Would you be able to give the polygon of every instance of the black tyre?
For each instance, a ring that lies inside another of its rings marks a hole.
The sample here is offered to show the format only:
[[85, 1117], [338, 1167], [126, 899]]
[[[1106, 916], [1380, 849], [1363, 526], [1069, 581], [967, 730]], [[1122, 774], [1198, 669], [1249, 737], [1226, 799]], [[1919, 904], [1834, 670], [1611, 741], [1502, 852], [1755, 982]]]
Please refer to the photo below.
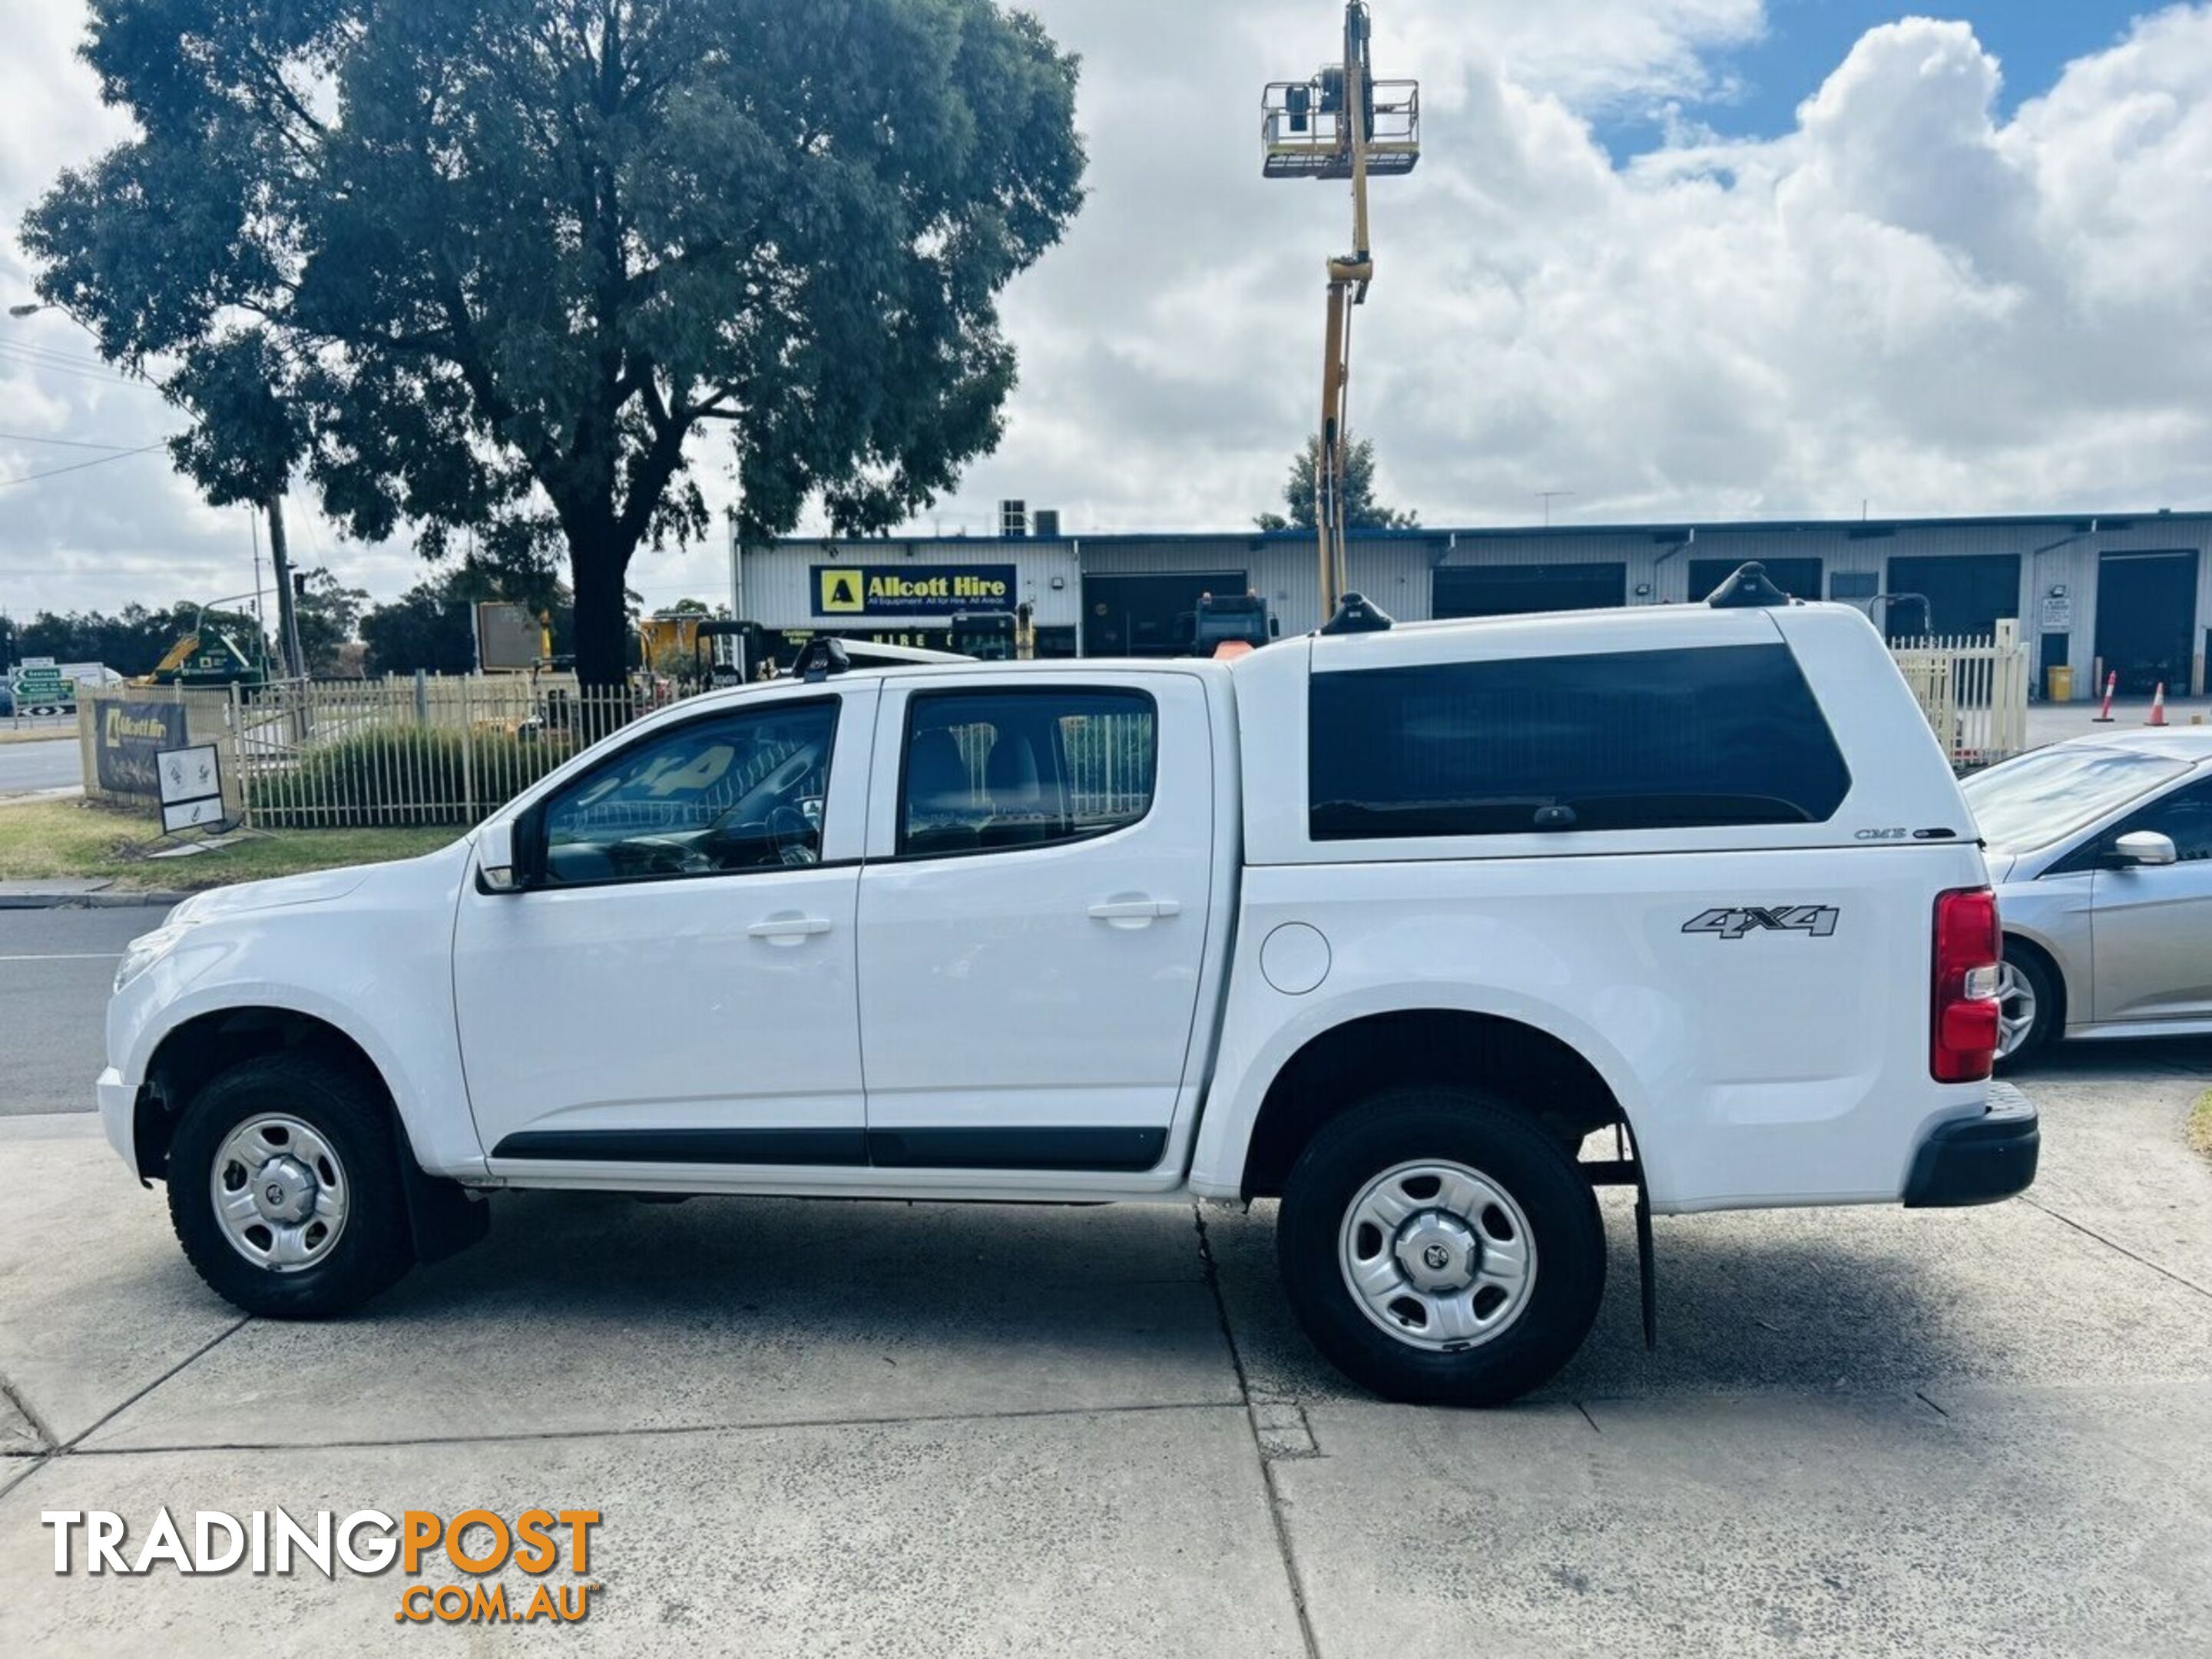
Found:
[[1387, 1091], [1328, 1123], [1305, 1150], [1286, 1182], [1278, 1223], [1278, 1258], [1287, 1299], [1312, 1342], [1344, 1374], [1384, 1397], [1409, 1403], [1492, 1406], [1510, 1401], [1551, 1378], [1583, 1343], [1599, 1310], [1606, 1270], [1605, 1232], [1593, 1192], [1570, 1151], [1503, 1101], [1471, 1089], [1424, 1088]]
[[1999, 986], [2000, 1025], [1998, 1065], [2008, 1066], [2033, 1055], [2051, 1042], [2061, 1018], [2059, 996], [2051, 970], [2039, 953], [2009, 939], [2006, 940]]
[[185, 1109], [172, 1142], [167, 1180], [172, 1225], [188, 1260], [211, 1289], [248, 1314], [280, 1318], [318, 1318], [348, 1310], [386, 1289], [408, 1270], [414, 1258], [397, 1161], [402, 1155], [389, 1105], [374, 1086], [351, 1072], [307, 1054], [282, 1054], [245, 1061], [210, 1082]]

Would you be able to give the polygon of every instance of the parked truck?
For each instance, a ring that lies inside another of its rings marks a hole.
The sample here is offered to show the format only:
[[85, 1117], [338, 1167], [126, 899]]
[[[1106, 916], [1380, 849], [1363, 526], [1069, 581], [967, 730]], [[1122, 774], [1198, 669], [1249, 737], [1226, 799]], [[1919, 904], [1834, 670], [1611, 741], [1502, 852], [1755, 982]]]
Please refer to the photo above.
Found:
[[1632, 1188], [1639, 1217], [1780, 1206], [1980, 1204], [2026, 1188], [2038, 1158], [2033, 1109], [1990, 1076], [1997, 1036], [1998, 921], [1966, 803], [1881, 638], [1856, 610], [1785, 600], [1752, 567], [1703, 605], [1400, 627], [1353, 597], [1321, 633], [1236, 660], [851, 665], [826, 641], [788, 678], [671, 707], [592, 747], [442, 853], [200, 895], [127, 950], [118, 972], [98, 1097], [109, 1138], [136, 1175], [163, 1181], [183, 1249], [214, 1290], [256, 1315], [313, 1317], [348, 1310], [482, 1232], [488, 1199], [510, 1188], [1076, 1203], [1274, 1201], [1283, 1289], [1321, 1352], [1360, 1382], [1398, 1400], [1497, 1403], [1542, 1383], [1585, 1340], [1608, 1272], [1598, 1188]]

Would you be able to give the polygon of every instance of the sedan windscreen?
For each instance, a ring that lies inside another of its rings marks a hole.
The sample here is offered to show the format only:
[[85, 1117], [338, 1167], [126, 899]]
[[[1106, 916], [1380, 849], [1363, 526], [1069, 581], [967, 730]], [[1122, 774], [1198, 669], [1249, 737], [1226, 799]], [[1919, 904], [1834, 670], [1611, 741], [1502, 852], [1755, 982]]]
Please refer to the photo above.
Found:
[[2084, 745], [2057, 747], [2033, 753], [1967, 778], [1961, 786], [1983, 837], [1994, 850], [2020, 852], [2047, 847], [2189, 772], [2188, 764], [2151, 754]]

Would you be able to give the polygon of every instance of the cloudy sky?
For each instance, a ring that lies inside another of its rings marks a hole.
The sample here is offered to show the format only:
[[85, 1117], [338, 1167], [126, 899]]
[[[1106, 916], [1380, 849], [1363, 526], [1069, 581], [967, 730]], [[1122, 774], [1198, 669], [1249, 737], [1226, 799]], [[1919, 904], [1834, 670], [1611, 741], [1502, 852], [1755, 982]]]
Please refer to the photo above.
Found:
[[[1427, 152], [1416, 174], [1376, 186], [1377, 286], [1359, 321], [1354, 421], [1381, 450], [1385, 495], [1437, 525], [1533, 523], [1553, 490], [1556, 520], [2212, 507], [2212, 6], [2100, 0], [1956, 0], [1933, 16], [1855, 0], [1376, 0], [1378, 70], [1423, 80]], [[1261, 84], [1308, 75], [1334, 44], [1336, 0], [1031, 0], [1052, 31], [1085, 58], [1080, 113], [1093, 156], [1091, 202], [1066, 241], [1006, 298], [1024, 374], [1005, 446], [914, 528], [985, 532], [1001, 495], [1060, 507], [1073, 532], [1237, 526], [1270, 505], [1318, 398], [1322, 259], [1350, 239], [1342, 186], [1262, 182], [1257, 156]], [[155, 453], [61, 471], [156, 440], [173, 420], [155, 396], [106, 372], [64, 319], [0, 320], [0, 611], [99, 606], [238, 592], [252, 583], [248, 518], [202, 507]], [[94, 154], [120, 130], [71, 56], [83, 18], [70, 0], [0, 0], [0, 221], [11, 229], [58, 167]], [[293, 503], [296, 556], [387, 598], [422, 574], [410, 548], [347, 544], [301, 495]], [[720, 549], [641, 557], [630, 580], [651, 605], [722, 591]], [[13, 240], [0, 239], [0, 300], [23, 298], [30, 276]], [[704, 440], [697, 459], [712, 499], [727, 500], [724, 464]]]

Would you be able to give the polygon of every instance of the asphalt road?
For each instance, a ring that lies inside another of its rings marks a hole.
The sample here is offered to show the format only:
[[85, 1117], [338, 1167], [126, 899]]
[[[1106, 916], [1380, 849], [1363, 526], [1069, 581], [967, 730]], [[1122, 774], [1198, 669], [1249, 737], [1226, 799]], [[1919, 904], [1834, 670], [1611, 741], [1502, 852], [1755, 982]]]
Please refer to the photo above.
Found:
[[54, 740], [0, 744], [0, 797], [81, 784], [82, 765], [79, 745], [73, 733]]
[[91, 1085], [102, 1065], [104, 1010], [118, 957], [127, 940], [157, 926], [165, 912], [156, 907], [93, 909], [0, 910], [0, 1116], [92, 1109]]

